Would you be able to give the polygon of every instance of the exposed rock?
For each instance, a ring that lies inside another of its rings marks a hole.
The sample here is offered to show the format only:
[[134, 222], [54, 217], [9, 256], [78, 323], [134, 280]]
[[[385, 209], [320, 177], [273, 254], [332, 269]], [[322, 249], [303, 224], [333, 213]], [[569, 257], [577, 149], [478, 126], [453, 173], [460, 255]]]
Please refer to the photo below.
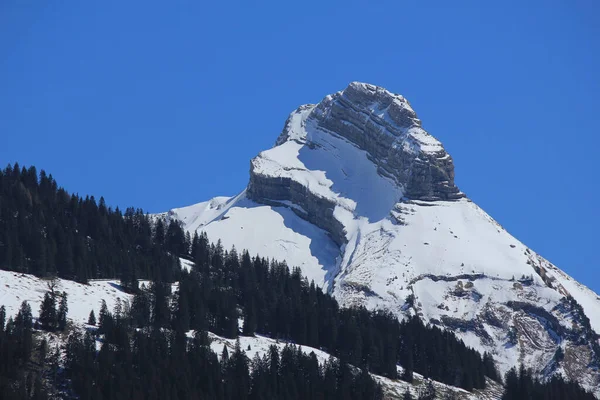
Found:
[[248, 196], [253, 199], [269, 205], [282, 205], [273, 203], [277, 201], [288, 201], [302, 208], [300, 212], [298, 208], [291, 208], [296, 214], [328, 232], [336, 243], [341, 246], [346, 240], [343, 226], [337, 219], [333, 217], [334, 203], [325, 198], [321, 197], [307, 189], [307, 187], [287, 177], [273, 177], [255, 173], [251, 173], [248, 188]]
[[[343, 137], [368, 153], [371, 160], [378, 166], [380, 174], [394, 180], [403, 189], [405, 198], [424, 201], [457, 199], [465, 196], [454, 184], [454, 167], [452, 159], [440, 143], [423, 129], [420, 121], [406, 99], [382, 88], [367, 84], [353, 82], [345, 90], [326, 97], [316, 106], [306, 105], [299, 107], [286, 121], [283, 131], [277, 140], [276, 146], [291, 140], [298, 140], [292, 136], [292, 117], [300, 112], [311, 110], [307, 120], [316, 122], [316, 127], [333, 135]], [[252, 200], [269, 204], [270, 200], [290, 201], [307, 211], [302, 217], [329, 232], [336, 243], [340, 245], [346, 242], [342, 226], [333, 216], [334, 203], [317, 195], [307, 187], [289, 178], [262, 174], [259, 167], [261, 154], [251, 161], [250, 178], [247, 194]], [[307, 139], [305, 145], [310, 148], [315, 145]], [[397, 223], [404, 223], [397, 214]]]

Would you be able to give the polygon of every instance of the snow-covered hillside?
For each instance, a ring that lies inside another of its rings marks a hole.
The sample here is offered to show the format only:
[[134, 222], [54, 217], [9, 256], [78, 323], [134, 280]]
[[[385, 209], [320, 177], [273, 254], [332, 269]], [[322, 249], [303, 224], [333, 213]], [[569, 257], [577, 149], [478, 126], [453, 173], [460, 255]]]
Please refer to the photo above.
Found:
[[[183, 221], [188, 231], [205, 231], [214, 241], [221, 239], [226, 249], [236, 246], [241, 249], [249, 249], [253, 252], [280, 260], [286, 260], [290, 266], [300, 266], [307, 278], [324, 287], [332, 280], [335, 272], [336, 258], [339, 254], [339, 249], [325, 231], [300, 218], [288, 207], [274, 207], [257, 203], [247, 198], [244, 192], [232, 198], [217, 198], [188, 207], [173, 210], [169, 213], [171, 217]], [[257, 232], [257, 225], [266, 228]]]
[[[68, 319], [77, 324], [82, 324], [88, 321], [89, 314], [93, 310], [95, 315], [99, 315], [102, 300], [106, 301], [108, 309], [112, 310], [118, 301], [124, 302], [131, 300], [131, 296], [123, 291], [118, 281], [112, 280], [93, 280], [87, 285], [81, 284], [68, 280], [56, 279], [55, 291], [67, 292], [68, 312]], [[16, 315], [22, 302], [27, 301], [31, 307], [34, 316], [36, 318], [45, 293], [49, 291], [49, 285], [50, 281], [38, 278], [32, 275], [0, 270], [0, 306], [5, 305], [7, 316], [12, 316]]]
[[[452, 330], [474, 348], [493, 353], [503, 371], [522, 362], [540, 373], [549, 374], [559, 372], [578, 379], [585, 386], [599, 390], [600, 374], [587, 365], [591, 359], [590, 343], [583, 344], [574, 340], [582, 328], [565, 298], [571, 295], [583, 308], [593, 329], [600, 333], [600, 297], [533, 252], [507, 232], [455, 186], [453, 162], [440, 143], [426, 132], [405, 98], [372, 85], [353, 83], [344, 91], [328, 96], [320, 104], [302, 106], [291, 114], [274, 147], [261, 153], [252, 160], [249, 186], [233, 198], [218, 197], [192, 206], [173, 209], [162, 216], [181, 220], [188, 231], [205, 231], [212, 241], [221, 240], [225, 247], [235, 246], [300, 267], [306, 276], [328, 290], [345, 306], [361, 304], [373, 309], [389, 309], [401, 318], [416, 313], [426, 321]], [[566, 352], [566, 360], [585, 360], [553, 367], [553, 356], [559, 346]]]
[[[95, 329], [86, 324], [90, 311], [94, 310], [95, 314], [99, 315], [100, 305], [104, 299], [108, 307], [111, 311], [119, 301], [124, 304], [132, 302], [132, 296], [124, 292], [118, 282], [113, 280], [92, 280], [87, 286], [66, 280], [58, 279], [55, 282], [55, 290], [68, 293], [68, 298], [70, 330]], [[31, 275], [0, 270], [0, 281], [3, 285], [0, 289], [0, 304], [5, 306], [8, 317], [14, 317], [23, 301], [27, 301], [31, 306], [35, 318], [44, 295], [49, 290], [48, 281]], [[415, 396], [428, 382], [419, 374], [415, 372], [413, 385], [400, 380], [393, 380], [377, 375], [372, 375], [382, 386], [386, 398], [399, 399], [407, 389]], [[260, 335], [239, 337], [240, 345], [250, 359], [266, 355], [270, 346], [274, 345], [281, 351], [288, 343]], [[502, 390], [501, 386], [490, 380], [485, 390], [470, 392], [438, 382], [431, 381], [438, 393], [455, 392], [461, 399], [484, 399], [499, 400]], [[236, 339], [228, 339], [209, 332], [212, 350], [220, 357], [224, 346], [232, 353], [236, 344]], [[59, 332], [55, 334], [39, 331], [38, 334], [44, 337], [52, 348], [63, 345], [67, 337]], [[314, 352], [320, 365], [328, 361], [332, 356], [322, 350], [302, 345], [301, 350], [307, 354]], [[96, 346], [98, 351], [102, 345], [103, 337], [96, 337]], [[185, 268], [191, 266], [190, 262], [181, 261]], [[177, 293], [178, 285], [173, 284], [173, 293]], [[195, 331], [189, 331], [188, 336], [192, 338]], [[139, 281], [139, 285], [148, 284], [148, 281]], [[399, 373], [402, 373], [402, 368], [398, 367]]]
[[[448, 392], [453, 392], [462, 399], [467, 400], [493, 400], [500, 399], [502, 392], [502, 387], [494, 381], [488, 380], [486, 389], [470, 392], [432, 380], [432, 382], [438, 394], [441, 395]], [[401, 380], [393, 380], [382, 376], [372, 375], [383, 387], [386, 399], [400, 399], [407, 389], [415, 398], [421, 389], [427, 382], [422, 375], [415, 373], [413, 385]], [[274, 345], [281, 351], [286, 345], [286, 343], [259, 335], [251, 337], [245, 336], [239, 336], [240, 347], [250, 359], [257, 357], [262, 357], [267, 354], [270, 346]], [[236, 340], [224, 338], [211, 333], [209, 335], [211, 342], [211, 349], [220, 357], [224, 346], [230, 354], [234, 351], [236, 344]], [[332, 356], [318, 349], [307, 346], [300, 346], [302, 352], [306, 354], [315, 353], [319, 364], [324, 364]], [[399, 375], [402, 375], [402, 368], [398, 367]], [[187, 336], [192, 337], [193, 331]]]

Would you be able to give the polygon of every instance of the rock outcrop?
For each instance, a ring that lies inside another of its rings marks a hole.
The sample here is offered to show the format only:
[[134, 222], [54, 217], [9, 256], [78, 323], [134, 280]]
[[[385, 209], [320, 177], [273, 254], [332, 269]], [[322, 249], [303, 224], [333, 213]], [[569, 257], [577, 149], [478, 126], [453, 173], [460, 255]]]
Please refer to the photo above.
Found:
[[297, 215], [328, 232], [333, 240], [338, 246], [342, 246], [346, 241], [344, 226], [334, 217], [333, 212], [335, 207], [335, 203], [308, 190], [307, 187], [288, 177], [272, 177], [257, 173], [251, 173], [247, 193], [248, 197], [256, 201], [273, 206], [281, 206], [296, 205], [290, 207]]
[[[316, 128], [344, 138], [368, 153], [373, 162], [378, 166], [382, 175], [390, 177], [403, 188], [405, 198], [421, 200], [452, 200], [465, 197], [454, 184], [454, 167], [452, 159], [439, 142], [422, 128], [420, 120], [405, 98], [374, 85], [353, 82], [343, 91], [327, 96], [317, 106], [305, 105], [294, 112], [310, 110], [307, 120], [316, 121]], [[264, 177], [255, 177], [254, 160], [251, 164], [249, 196], [257, 201], [275, 199], [292, 201], [298, 194], [288, 182], [270, 182]], [[275, 145], [280, 145], [288, 140], [294, 140], [289, 117], [283, 130]], [[311, 206], [311, 199], [307, 198], [305, 202], [295, 203], [304, 205], [305, 209], [316, 209]]]
[[353, 82], [343, 91], [327, 97], [315, 108], [313, 115], [319, 122], [319, 126], [352, 142], [369, 153], [374, 161], [381, 169], [383, 173], [391, 176], [404, 187], [406, 198], [424, 200], [449, 200], [465, 197], [454, 184], [454, 167], [452, 159], [440, 143], [423, 129], [420, 121], [408, 102], [404, 97], [390, 92], [382, 88], [368, 84]]

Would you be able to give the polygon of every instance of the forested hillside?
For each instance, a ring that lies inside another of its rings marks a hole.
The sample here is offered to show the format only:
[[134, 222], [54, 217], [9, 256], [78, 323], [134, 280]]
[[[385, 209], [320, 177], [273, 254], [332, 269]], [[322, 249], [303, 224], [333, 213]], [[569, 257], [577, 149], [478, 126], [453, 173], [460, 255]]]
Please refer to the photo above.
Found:
[[103, 198], [96, 200], [93, 196], [84, 198], [66, 191], [58, 186], [57, 182], [43, 171], [38, 175], [35, 167], [24, 168], [16, 164], [0, 171], [0, 268], [33, 274], [40, 277], [53, 276], [84, 282], [90, 279], [119, 277], [127, 287], [133, 287], [139, 278], [170, 281], [175, 279], [178, 249], [176, 243], [182, 243], [183, 231], [175, 222], [166, 227], [160, 226], [153, 227], [149, 218], [141, 209], [128, 208], [124, 213], [118, 208], [114, 209], [107, 206]]
[[[93, 278], [120, 278], [123, 289], [133, 294], [133, 301], [110, 310], [104, 304], [98, 316], [91, 314], [86, 327], [67, 324], [66, 294], [49, 290], [41, 304], [23, 304], [17, 317], [7, 317], [0, 308], [0, 390], [9, 398], [19, 399], [59, 397], [89, 399], [247, 399], [380, 399], [383, 393], [370, 374], [413, 382], [413, 373], [470, 391], [486, 387], [486, 378], [501, 381], [490, 353], [481, 355], [447, 331], [424, 325], [416, 316], [400, 322], [390, 312], [340, 307], [334, 298], [303, 277], [299, 268], [289, 268], [285, 262], [250, 255], [247, 250], [224, 249], [220, 242], [211, 244], [205, 234], [185, 235], [177, 222], [150, 218], [140, 210], [129, 209], [123, 214], [92, 198], [71, 195], [59, 187], [52, 177], [14, 164], [0, 173], [0, 264], [3, 268], [46, 277], [56, 276], [83, 282]], [[225, 350], [219, 358], [210, 348], [207, 331], [228, 338], [262, 334], [291, 344], [280, 351], [273, 347], [267, 355], [250, 360], [239, 345], [231, 355]], [[562, 399], [589, 398], [576, 385], [554, 380], [547, 387], [523, 373], [517, 376], [519, 387], [527, 387], [534, 399], [545, 399], [550, 390]], [[320, 366], [314, 354], [303, 354], [298, 345], [321, 349], [335, 357]], [[59, 349], [48, 347], [41, 337], [50, 334], [67, 338]], [[514, 398], [514, 375], [508, 375], [506, 399]], [[191, 270], [181, 269], [179, 256], [193, 261]], [[149, 285], [137, 285], [140, 277], [151, 281]], [[403, 366], [402, 376], [398, 376], [398, 365]]]

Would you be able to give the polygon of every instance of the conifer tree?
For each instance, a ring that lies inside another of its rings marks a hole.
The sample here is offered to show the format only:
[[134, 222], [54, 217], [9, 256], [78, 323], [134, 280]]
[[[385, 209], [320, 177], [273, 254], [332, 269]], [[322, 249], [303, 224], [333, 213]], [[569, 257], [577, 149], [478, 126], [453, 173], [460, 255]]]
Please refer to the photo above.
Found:
[[6, 320], [6, 310], [4, 305], [3, 305], [1, 306], [0, 307], [0, 333], [4, 331]]
[[60, 296], [59, 309], [58, 307], [57, 318], [57, 325], [58, 329], [62, 331], [65, 329], [67, 322], [68, 305], [67, 298], [67, 293], [63, 292]]
[[41, 328], [48, 331], [52, 331], [56, 329], [58, 324], [58, 319], [56, 307], [56, 299], [54, 293], [46, 292], [43, 300], [40, 307], [39, 317], [38, 319], [41, 325]]
[[109, 311], [105, 300], [102, 300], [101, 305], [99, 316], [99, 322], [98, 333], [105, 334], [111, 332], [113, 327], [113, 319], [111, 314]]

